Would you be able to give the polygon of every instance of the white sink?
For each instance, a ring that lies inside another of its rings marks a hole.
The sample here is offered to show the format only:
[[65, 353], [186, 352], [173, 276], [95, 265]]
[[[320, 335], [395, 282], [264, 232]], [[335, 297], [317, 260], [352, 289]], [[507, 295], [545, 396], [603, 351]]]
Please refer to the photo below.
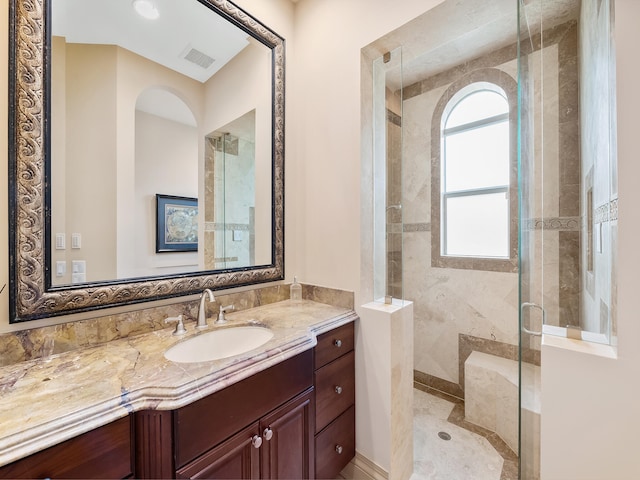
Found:
[[225, 358], [247, 352], [264, 344], [274, 336], [273, 332], [268, 328], [256, 326], [240, 326], [216, 330], [198, 335], [177, 344], [167, 350], [164, 355], [168, 360], [179, 363], [189, 363], [210, 361]]

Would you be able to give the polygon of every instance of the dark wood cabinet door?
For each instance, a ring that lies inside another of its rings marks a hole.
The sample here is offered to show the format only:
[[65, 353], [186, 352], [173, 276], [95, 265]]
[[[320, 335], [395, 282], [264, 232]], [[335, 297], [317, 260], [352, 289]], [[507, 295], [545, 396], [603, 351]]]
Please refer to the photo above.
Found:
[[313, 406], [313, 389], [311, 388], [265, 417], [259, 422], [264, 441], [261, 448], [261, 462], [262, 478], [269, 479], [304, 479], [313, 478], [314, 468]]
[[259, 423], [255, 422], [205, 454], [176, 471], [176, 479], [227, 479], [231, 480], [250, 479], [260, 479], [260, 448], [255, 447], [253, 441], [254, 436], [260, 438]]
[[23, 478], [61, 478], [70, 479], [103, 478], [107, 479], [126, 478], [132, 476], [131, 434], [130, 417], [125, 417], [57, 445], [0, 468], [0, 478], [18, 479]]

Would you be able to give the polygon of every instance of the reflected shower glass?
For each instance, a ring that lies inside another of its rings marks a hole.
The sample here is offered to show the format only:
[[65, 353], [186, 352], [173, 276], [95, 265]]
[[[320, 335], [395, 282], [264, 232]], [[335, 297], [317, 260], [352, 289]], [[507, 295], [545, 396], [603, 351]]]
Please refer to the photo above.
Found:
[[374, 267], [374, 299], [389, 302], [394, 298], [403, 300], [403, 217], [402, 213], [403, 171], [402, 76], [402, 51], [400, 47], [375, 60], [373, 66], [374, 90], [373, 94], [374, 126]]

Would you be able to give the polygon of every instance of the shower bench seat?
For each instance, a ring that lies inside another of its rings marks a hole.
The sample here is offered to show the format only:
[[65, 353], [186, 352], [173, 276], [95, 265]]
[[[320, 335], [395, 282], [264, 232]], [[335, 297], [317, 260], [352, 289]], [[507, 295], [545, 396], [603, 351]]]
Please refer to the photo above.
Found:
[[[518, 441], [519, 377], [518, 362], [486, 353], [475, 351], [465, 360], [465, 420], [497, 433], [514, 452], [518, 453]], [[523, 362], [522, 371], [525, 380], [523, 386], [522, 407], [523, 423], [535, 425], [539, 430], [540, 414], [540, 367]]]

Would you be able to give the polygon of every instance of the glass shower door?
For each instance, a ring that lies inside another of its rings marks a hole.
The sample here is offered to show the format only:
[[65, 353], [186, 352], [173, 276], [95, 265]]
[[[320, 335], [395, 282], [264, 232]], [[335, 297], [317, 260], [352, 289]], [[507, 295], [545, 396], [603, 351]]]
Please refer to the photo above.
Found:
[[519, 219], [518, 251], [519, 277], [519, 479], [540, 479], [540, 354], [542, 330], [547, 315], [544, 292], [551, 287], [551, 279], [545, 279], [545, 261], [554, 256], [549, 253], [553, 242], [545, 230], [545, 218], [551, 214], [547, 212], [557, 197], [549, 189], [544, 176], [549, 177], [553, 169], [543, 163], [548, 160], [542, 147], [544, 136], [544, 116], [541, 108], [544, 83], [544, 55], [540, 27], [525, 8], [523, 1], [518, 1], [518, 165]]

